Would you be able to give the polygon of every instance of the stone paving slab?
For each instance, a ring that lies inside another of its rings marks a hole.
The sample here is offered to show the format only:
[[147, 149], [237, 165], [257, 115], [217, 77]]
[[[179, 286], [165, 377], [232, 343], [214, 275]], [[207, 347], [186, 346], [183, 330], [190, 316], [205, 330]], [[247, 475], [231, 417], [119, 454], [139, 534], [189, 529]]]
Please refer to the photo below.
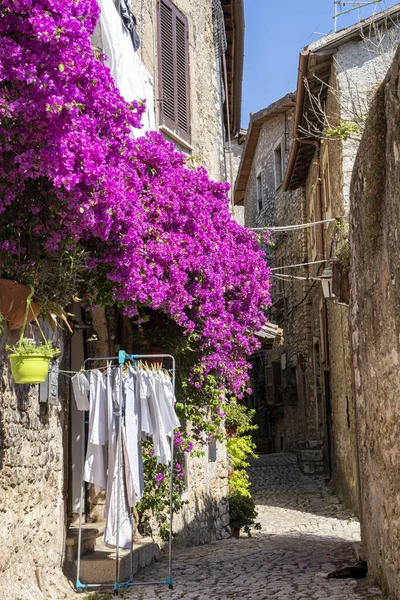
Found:
[[[249, 469], [253, 485], [252, 491], [257, 503], [262, 530], [250, 539], [244, 536], [237, 540], [231, 539], [217, 542], [204, 546], [181, 550], [174, 553], [174, 591], [164, 587], [139, 587], [123, 592], [123, 597], [144, 600], [320, 600], [327, 598], [334, 600], [382, 600], [385, 596], [367, 580], [327, 580], [326, 574], [338, 567], [354, 562], [355, 554], [354, 549], [359, 540], [359, 524], [329, 492], [322, 477], [306, 477], [298, 469], [295, 458], [290, 455], [269, 455], [263, 457]], [[167, 560], [150, 568], [140, 576], [142, 580], [161, 580], [167, 577]]]

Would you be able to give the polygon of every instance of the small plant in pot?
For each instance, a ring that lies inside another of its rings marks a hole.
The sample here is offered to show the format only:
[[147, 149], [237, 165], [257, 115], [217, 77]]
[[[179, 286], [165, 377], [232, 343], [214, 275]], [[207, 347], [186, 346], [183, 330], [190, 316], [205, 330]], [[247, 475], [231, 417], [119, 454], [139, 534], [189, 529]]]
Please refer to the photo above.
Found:
[[27, 319], [30, 308], [30, 303], [34, 292], [33, 288], [31, 288], [31, 293], [27, 301], [26, 307], [24, 324], [18, 344], [5, 347], [10, 353], [8, 357], [10, 361], [12, 374], [16, 383], [25, 384], [30, 384], [43, 383], [46, 379], [49, 369], [50, 360], [56, 357], [60, 354], [60, 350], [54, 347], [51, 341], [47, 340], [36, 317], [35, 319], [45, 343], [38, 344], [33, 340], [24, 337]]
[[244, 529], [248, 536], [251, 537], [251, 529], [252, 525], [256, 530], [261, 530], [261, 524], [254, 522], [258, 514], [255, 507], [254, 499], [249, 495], [245, 495], [238, 492], [229, 493], [228, 499], [229, 503], [230, 523], [233, 537], [239, 538], [240, 530]]
[[8, 357], [10, 361], [13, 376], [16, 383], [29, 384], [43, 383], [46, 379], [49, 369], [49, 361], [60, 354], [60, 350], [53, 347], [51, 341], [46, 341], [42, 344], [36, 344], [34, 340], [24, 338], [16, 344], [12, 346], [7, 346], [6, 349], [11, 352]]
[[225, 421], [225, 425], [227, 437], [235, 437], [249, 431], [256, 429], [258, 426], [253, 425], [252, 420], [255, 414], [255, 410], [248, 410], [246, 406], [234, 401], [230, 401], [225, 408], [226, 414]]

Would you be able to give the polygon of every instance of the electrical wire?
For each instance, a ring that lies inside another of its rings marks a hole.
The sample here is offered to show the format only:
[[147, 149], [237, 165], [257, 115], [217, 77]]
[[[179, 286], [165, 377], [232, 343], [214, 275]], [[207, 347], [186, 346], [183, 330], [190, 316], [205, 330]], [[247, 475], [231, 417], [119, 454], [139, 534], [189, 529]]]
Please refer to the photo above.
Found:
[[287, 320], [291, 313], [301, 305], [307, 298], [310, 293], [314, 287], [316, 283], [314, 280], [309, 289], [301, 301], [293, 307], [292, 308], [284, 317], [281, 321], [282, 324], [285, 320]]

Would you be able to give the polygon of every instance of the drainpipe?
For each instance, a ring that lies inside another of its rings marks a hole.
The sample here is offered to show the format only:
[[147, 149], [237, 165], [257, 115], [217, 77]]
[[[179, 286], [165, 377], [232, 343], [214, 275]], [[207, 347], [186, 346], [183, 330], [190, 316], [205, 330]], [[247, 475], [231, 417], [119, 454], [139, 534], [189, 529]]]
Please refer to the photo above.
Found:
[[[331, 421], [332, 417], [331, 398], [331, 388], [330, 384], [330, 380], [329, 362], [329, 346], [328, 323], [327, 302], [324, 298], [323, 307], [323, 313], [322, 317], [325, 354], [325, 378], [324, 382], [325, 392], [325, 411], [327, 443], [327, 454], [329, 474], [329, 479], [331, 479], [333, 473], [332, 454]], [[323, 221], [323, 215], [322, 187], [321, 170], [321, 146], [319, 141], [316, 142], [317, 155], [316, 164], [317, 168], [316, 179], [317, 218], [318, 221]], [[323, 260], [325, 258], [324, 239], [324, 225], [321, 223], [318, 227], [318, 247], [319, 259]], [[327, 385], [330, 388], [327, 390]]]

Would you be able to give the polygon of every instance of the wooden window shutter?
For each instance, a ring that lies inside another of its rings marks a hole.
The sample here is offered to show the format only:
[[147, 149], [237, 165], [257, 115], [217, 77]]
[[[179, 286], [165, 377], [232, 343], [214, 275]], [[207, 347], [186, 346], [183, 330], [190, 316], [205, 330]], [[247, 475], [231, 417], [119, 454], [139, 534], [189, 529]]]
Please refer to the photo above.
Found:
[[189, 92], [188, 47], [188, 25], [186, 19], [169, 0], [159, 0], [159, 42], [160, 102], [161, 122], [187, 141], [190, 137]]

